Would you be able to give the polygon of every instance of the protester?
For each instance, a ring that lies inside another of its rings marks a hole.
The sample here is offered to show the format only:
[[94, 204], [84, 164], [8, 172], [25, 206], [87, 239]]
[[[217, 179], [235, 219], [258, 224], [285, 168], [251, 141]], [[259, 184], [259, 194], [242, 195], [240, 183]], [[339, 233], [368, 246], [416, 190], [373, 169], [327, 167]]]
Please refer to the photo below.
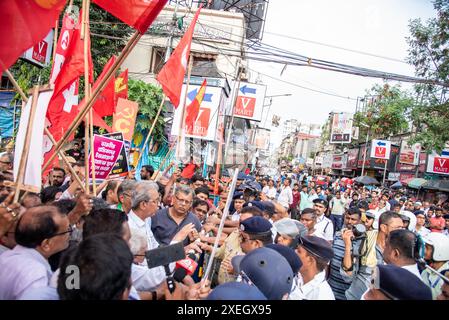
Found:
[[[92, 236], [83, 241], [61, 264], [61, 271], [58, 281], [58, 293], [61, 300], [128, 300], [131, 287], [131, 268], [133, 256], [126, 241], [116, 234], [109, 234], [105, 233]], [[67, 286], [73, 276], [71, 272], [64, 272], [67, 270], [73, 270], [73, 266], [76, 266], [79, 273], [79, 286], [75, 289]]]
[[379, 223], [379, 230], [373, 230], [359, 236], [360, 237], [366, 237], [366, 240], [362, 242], [353, 242], [355, 235], [353, 230], [346, 230], [341, 234], [345, 244], [345, 252], [341, 269], [343, 279], [351, 285], [345, 294], [348, 300], [359, 300], [368, 287], [370, 282], [372, 271], [375, 266], [383, 262], [383, 252], [388, 235], [392, 230], [402, 229], [403, 225], [402, 220], [398, 214], [391, 211], [387, 211], [380, 216]]
[[72, 230], [67, 216], [60, 213], [56, 207], [52, 206], [40, 206], [34, 208], [28, 209], [19, 220], [15, 232], [15, 240], [17, 244], [12, 250], [7, 251], [0, 255], [0, 300], [14, 300], [19, 299], [29, 290], [41, 287], [48, 287], [50, 279], [53, 274], [47, 259], [54, 254], [67, 248], [70, 234]]
[[315, 209], [310, 208], [306, 208], [301, 212], [300, 221], [307, 229], [307, 233], [308, 235], [312, 235], [325, 239], [325, 235], [321, 232], [316, 229], [315, 226], [317, 222], [317, 214]]
[[[345, 291], [349, 289], [350, 285], [341, 274], [340, 270], [341, 268], [346, 249], [346, 245], [342, 235], [348, 230], [353, 230], [354, 226], [361, 224], [361, 210], [354, 206], [348, 209], [344, 216], [344, 221], [342, 230], [336, 232], [332, 245], [334, 255], [330, 264], [329, 277], [328, 281], [337, 300], [346, 300]], [[360, 246], [362, 239], [354, 237], [354, 239], [351, 239], [353, 247]]]
[[275, 239], [275, 243], [280, 244], [286, 246], [291, 246], [295, 238], [299, 235], [305, 235], [308, 231], [304, 225], [300, 222], [296, 220], [288, 218], [284, 218], [274, 222], [273, 227], [277, 231], [277, 236]]
[[292, 190], [290, 186], [291, 184], [291, 180], [290, 178], [286, 178], [283, 183], [280, 193], [278, 197], [278, 201], [284, 208], [288, 210], [290, 206], [293, 202], [293, 197]]
[[334, 234], [334, 228], [333, 224], [331, 220], [325, 216], [325, 212], [326, 212], [328, 208], [328, 204], [327, 200], [320, 199], [316, 199], [312, 202], [314, 203], [314, 209], [316, 210], [317, 214], [317, 222], [315, 226], [315, 229], [319, 232], [325, 235], [325, 239], [330, 242], [334, 241], [333, 240]]
[[392, 264], [403, 268], [409, 271], [421, 279], [420, 271], [418, 267], [417, 260], [419, 257], [419, 241], [416, 234], [406, 229], [398, 229], [390, 232], [386, 240], [384, 252], [383, 251], [384, 262], [388, 264]]
[[346, 202], [344, 198], [341, 197], [341, 193], [340, 191], [336, 191], [335, 196], [329, 203], [330, 213], [331, 211], [330, 219], [333, 223], [334, 227], [334, 231], [338, 231], [341, 230], [343, 223], [343, 216], [345, 209]]

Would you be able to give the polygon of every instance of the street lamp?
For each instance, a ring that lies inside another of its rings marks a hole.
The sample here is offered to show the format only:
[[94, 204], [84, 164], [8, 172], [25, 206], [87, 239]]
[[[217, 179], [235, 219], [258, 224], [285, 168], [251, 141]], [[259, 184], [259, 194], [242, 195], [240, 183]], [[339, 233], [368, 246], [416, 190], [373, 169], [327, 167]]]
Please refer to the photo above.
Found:
[[[265, 127], [267, 119], [269, 114], [270, 108], [272, 104], [272, 98], [275, 97], [281, 97], [292, 96], [292, 93], [288, 93], [284, 94], [274, 95], [269, 96], [265, 96], [265, 98], [270, 98], [270, 103], [266, 105], [262, 105], [264, 106], [261, 108], [269, 107], [267, 111], [267, 114], [264, 122], [263, 127]], [[263, 118], [263, 113], [262, 116]]]
[[366, 159], [367, 147], [369, 136], [369, 132], [370, 126], [367, 125], [363, 123], [361, 123], [359, 124], [365, 127], [369, 129], [368, 130], [365, 143], [365, 150], [363, 159], [362, 168], [361, 176], [363, 176], [364, 172], [365, 163]]

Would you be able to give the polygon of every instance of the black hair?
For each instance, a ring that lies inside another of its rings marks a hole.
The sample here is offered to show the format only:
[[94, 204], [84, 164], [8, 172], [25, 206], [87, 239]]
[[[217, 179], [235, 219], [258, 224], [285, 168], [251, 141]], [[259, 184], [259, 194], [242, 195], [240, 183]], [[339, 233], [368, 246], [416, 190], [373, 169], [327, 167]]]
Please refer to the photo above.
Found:
[[201, 175], [195, 174], [191, 177], [190, 182], [191, 184], [196, 183], [194, 182], [200, 181], [204, 182], [205, 180]]
[[387, 225], [392, 220], [390, 219], [396, 218], [400, 218], [402, 221], [401, 215], [393, 211], [387, 211], [383, 213], [382, 213], [379, 218], [379, 226], [382, 224]]
[[245, 206], [247, 207], [243, 207], [240, 212], [241, 216], [243, 214], [248, 214], [248, 213], [253, 215], [254, 216], [263, 216], [263, 211], [258, 208], [259, 207], [253, 206]]
[[42, 203], [45, 204], [54, 201], [57, 194], [57, 193], [62, 192], [62, 189], [60, 187], [54, 186], [49, 186], [42, 189], [42, 190], [40, 194], [41, 200]]
[[347, 211], [348, 216], [349, 215], [353, 215], [357, 214], [360, 218], [362, 214], [359, 208], [357, 207], [349, 207]]
[[[128, 245], [120, 236], [112, 234], [99, 234], [82, 241], [79, 246], [73, 249], [62, 261], [60, 274], [58, 278], [58, 283], [57, 290], [61, 300], [120, 300], [125, 290], [131, 287], [131, 268], [133, 260], [133, 256]], [[76, 266], [79, 272], [79, 288], [74, 289], [68, 286], [73, 276], [73, 266]]]
[[58, 208], [59, 211], [64, 214], [67, 214], [74, 209], [76, 205], [76, 201], [72, 199], [61, 199], [61, 200], [54, 202], [51, 205]]
[[391, 209], [398, 208], [398, 207], [401, 208], [401, 205], [399, 204], [394, 204], [391, 208]]
[[87, 238], [97, 234], [106, 233], [114, 233], [123, 236], [123, 223], [127, 221], [128, 219], [127, 215], [123, 212], [116, 209], [106, 209], [92, 210], [89, 215], [85, 216], [85, 222], [83, 228], [83, 239], [87, 239]]
[[283, 181], [285, 181], [285, 180], [289, 182], [289, 185], [291, 185], [292, 179], [291, 178], [287, 178]]
[[55, 171], [59, 171], [63, 172], [63, 173], [65, 177], [66, 173], [64, 169], [59, 167], [53, 167], [53, 169], [51, 170]]
[[109, 181], [103, 193], [102, 192], [102, 197], [105, 201], [107, 199], [107, 195], [110, 190], [115, 191], [115, 190], [117, 187], [118, 181], [112, 180], [110, 181]]
[[155, 170], [154, 170], [153, 166], [149, 165], [144, 165], [143, 164], [142, 169], [144, 168], [144, 169], [149, 172], [150, 176], [151, 177], [154, 173]]
[[404, 229], [399, 229], [390, 232], [387, 240], [389, 244], [392, 249], [397, 249], [403, 258], [412, 259], [419, 258], [419, 247], [417, 247], [417, 238], [416, 234], [411, 231]]
[[272, 244], [273, 242], [273, 240], [271, 230], [266, 232], [257, 234], [248, 233], [248, 236], [249, 234], [251, 240], [258, 240], [262, 242], [263, 246], [267, 245], [268, 244]]
[[195, 198], [192, 205], [192, 208], [195, 208], [199, 206], [207, 206], [208, 210], [210, 209], [209, 203], [208, 202], [198, 198]]
[[158, 181], [156, 183], [158, 186], [158, 192], [161, 197], [161, 199], [163, 199], [165, 195], [165, 186], [161, 183]]
[[209, 191], [208, 187], [199, 187], [194, 190], [195, 194], [196, 195], [200, 193], [206, 194], [208, 198], [210, 194]]
[[301, 217], [304, 214], [312, 214], [315, 218], [317, 215], [316, 210], [312, 208], [305, 208], [301, 213]]
[[50, 206], [42, 206], [31, 209], [35, 211], [39, 210], [39, 212], [34, 212], [30, 214], [34, 215], [25, 224], [22, 218], [28, 214], [26, 212], [19, 220], [15, 232], [15, 240], [17, 244], [29, 248], [36, 248], [46, 239], [50, 238], [56, 234], [58, 230], [58, 226], [54, 220], [55, 215], [60, 214], [59, 210], [57, 208]]

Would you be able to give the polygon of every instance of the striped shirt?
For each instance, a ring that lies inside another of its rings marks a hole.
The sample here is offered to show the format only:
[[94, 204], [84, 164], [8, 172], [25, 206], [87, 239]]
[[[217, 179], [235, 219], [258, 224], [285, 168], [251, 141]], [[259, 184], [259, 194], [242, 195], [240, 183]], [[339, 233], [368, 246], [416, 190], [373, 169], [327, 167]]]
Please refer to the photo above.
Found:
[[335, 237], [332, 246], [334, 254], [333, 258], [330, 264], [330, 270], [328, 282], [335, 296], [336, 300], [346, 300], [345, 292], [351, 285], [345, 281], [340, 273], [340, 268], [342, 264], [343, 259], [345, 250], [345, 246], [340, 230], [335, 235]]

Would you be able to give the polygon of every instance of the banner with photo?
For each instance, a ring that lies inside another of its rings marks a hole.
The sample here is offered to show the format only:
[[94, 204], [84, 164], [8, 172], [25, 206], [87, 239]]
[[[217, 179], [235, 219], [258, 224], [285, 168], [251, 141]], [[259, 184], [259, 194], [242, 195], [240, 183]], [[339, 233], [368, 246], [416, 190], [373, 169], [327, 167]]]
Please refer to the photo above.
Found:
[[342, 144], [351, 143], [352, 133], [353, 116], [352, 113], [334, 113], [332, 118], [331, 131], [330, 143], [338, 143]]

